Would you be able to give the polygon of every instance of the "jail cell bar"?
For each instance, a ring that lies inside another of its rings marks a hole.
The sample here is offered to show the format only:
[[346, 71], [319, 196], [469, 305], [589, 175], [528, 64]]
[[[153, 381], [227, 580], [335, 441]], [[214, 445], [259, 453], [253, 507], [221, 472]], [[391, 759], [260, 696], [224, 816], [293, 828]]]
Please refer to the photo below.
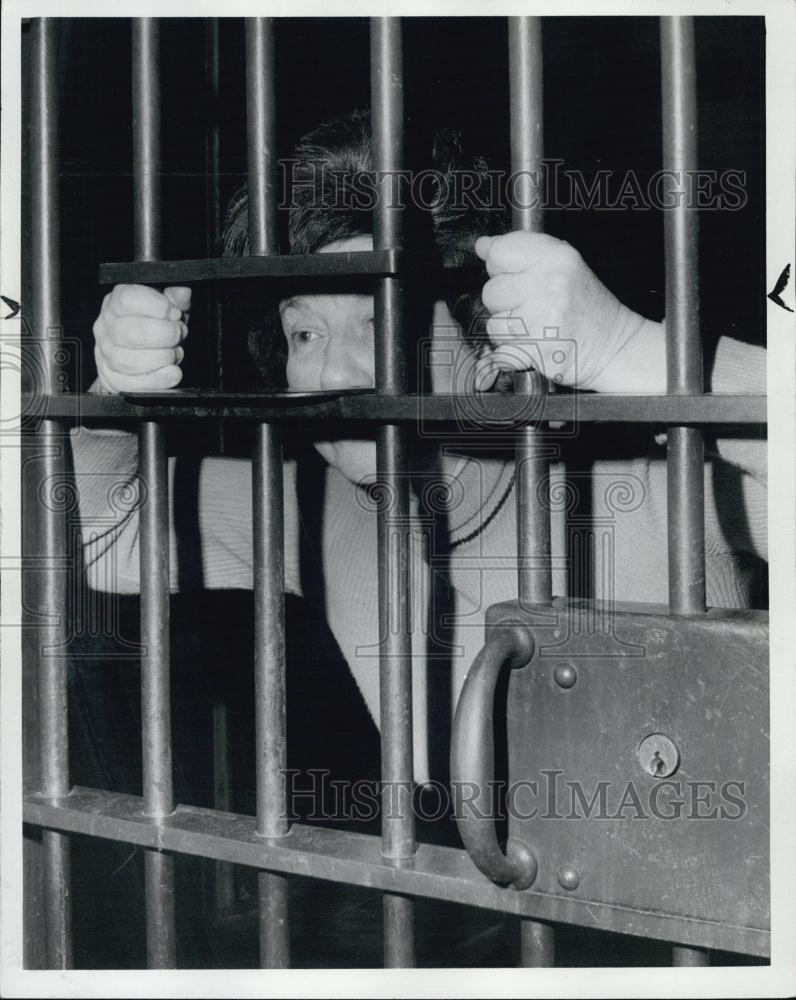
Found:
[[[28, 529], [26, 533], [27, 555], [43, 558], [43, 569], [34, 574], [40, 592], [30, 605], [40, 616], [33, 626], [34, 660], [27, 667], [26, 693], [36, 692], [37, 719], [24, 739], [38, 743], [38, 761], [31, 761], [38, 773], [26, 775], [26, 784], [37, 786], [43, 795], [57, 800], [69, 793], [66, 649], [67, 635], [66, 509], [58, 500], [58, 492], [67, 489], [65, 428], [58, 420], [43, 419], [37, 431], [32, 465], [40, 480], [26, 498]], [[37, 393], [57, 395], [62, 391], [58, 376], [58, 352], [61, 336], [57, 60], [57, 33], [53, 19], [35, 19], [31, 27], [31, 150], [32, 245], [29, 260], [36, 263], [29, 277], [34, 347], [39, 355], [31, 369], [39, 372], [44, 383], [32, 386]], [[69, 837], [60, 832], [42, 830], [40, 846], [30, 839], [26, 843], [26, 913], [45, 932], [45, 962], [49, 968], [68, 969], [72, 964]], [[39, 917], [38, 888], [43, 892], [43, 929]], [[31, 943], [26, 941], [26, 959], [31, 960]]]
[[[670, 190], [679, 195], [673, 203], [676, 207], [664, 213], [665, 301], [667, 344], [667, 393], [675, 395], [703, 393], [703, 357], [699, 314], [698, 217], [696, 208], [688, 204], [687, 178], [697, 167], [696, 67], [693, 17], [661, 17], [660, 22], [661, 71], [664, 175], [669, 178]], [[669, 601], [671, 614], [691, 615], [706, 612], [704, 512], [704, 443], [701, 429], [680, 425], [668, 426], [667, 460]], [[708, 951], [675, 946], [672, 955], [673, 965], [690, 966], [709, 965]]]
[[[205, 119], [205, 159], [207, 172], [206, 193], [206, 210], [207, 218], [206, 251], [209, 258], [217, 253], [222, 230], [220, 109], [221, 81], [220, 27], [218, 18], [207, 18], [205, 32], [205, 91], [208, 113]], [[232, 759], [228, 704], [223, 701], [214, 702], [212, 713], [213, 771], [213, 805], [216, 810], [228, 812], [232, 810]], [[215, 289], [207, 287], [207, 314], [211, 352], [214, 359], [212, 375], [214, 389], [224, 389], [224, 365], [221, 300]], [[236, 883], [234, 867], [226, 861], [214, 861], [212, 865], [212, 888], [215, 913], [229, 912], [235, 902]], [[224, 422], [220, 417], [216, 422], [218, 451], [223, 454], [225, 449]]]
[[[512, 17], [508, 19], [509, 61], [511, 174], [521, 179], [512, 211], [513, 229], [541, 233], [543, 224], [541, 177], [543, 154], [543, 89], [541, 19], [537, 17]], [[518, 600], [522, 607], [551, 603], [552, 593], [550, 509], [540, 495], [540, 485], [548, 480], [548, 456], [543, 432], [530, 424], [518, 432], [515, 448], [517, 502], [517, 540]], [[520, 963], [526, 967], [550, 967], [554, 965], [554, 930], [551, 924], [523, 919], [520, 924]], [[515, 374], [514, 391], [538, 399], [547, 389], [541, 372], [528, 371]]]
[[[253, 536], [254, 552], [256, 775], [257, 831], [263, 837], [278, 838], [288, 834], [285, 792], [286, 742], [282, 451], [279, 429], [272, 424], [259, 423], [255, 442], [252, 480], [253, 494]], [[270, 18], [250, 18], [246, 20], [246, 85], [249, 253], [253, 256], [267, 256], [278, 252], [274, 182], [275, 150], [275, 89], [273, 24]], [[260, 965], [266, 968], [288, 968], [289, 962], [288, 881], [281, 875], [260, 871], [258, 878], [260, 953]]]
[[[380, 709], [382, 800], [382, 856], [397, 867], [415, 854], [414, 817], [412, 806], [413, 758], [412, 668], [410, 623], [409, 516], [408, 459], [402, 427], [388, 422], [379, 428], [377, 440], [377, 480], [383, 492], [377, 515]], [[397, 18], [371, 18], [370, 26], [372, 146], [373, 168], [379, 178], [374, 219], [373, 245], [375, 250], [401, 247], [403, 215], [397, 186], [403, 162], [404, 116], [401, 20]], [[402, 323], [404, 287], [400, 278], [386, 277], [380, 280], [375, 291], [376, 363], [376, 389], [390, 396], [407, 392], [406, 332]], [[383, 898], [383, 942], [385, 967], [412, 967], [416, 964], [414, 933], [414, 901], [407, 896], [387, 893]]]
[[[139, 432], [139, 465], [146, 493], [140, 511], [140, 572], [142, 741], [144, 811], [159, 821], [174, 810], [171, 751], [169, 594], [170, 584], [168, 464], [163, 425], [152, 420], [143, 422]], [[132, 42], [134, 252], [137, 260], [157, 261], [160, 256], [161, 231], [160, 194], [160, 131], [159, 26], [156, 18], [133, 19]], [[174, 858], [162, 851], [145, 852], [145, 887], [147, 962], [150, 968], [173, 968], [176, 964]]]

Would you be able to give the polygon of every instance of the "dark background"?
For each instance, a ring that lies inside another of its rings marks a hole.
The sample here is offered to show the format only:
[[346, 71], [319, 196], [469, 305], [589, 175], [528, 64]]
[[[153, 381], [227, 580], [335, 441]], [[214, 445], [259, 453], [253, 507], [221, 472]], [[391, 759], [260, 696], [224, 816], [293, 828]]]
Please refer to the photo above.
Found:
[[[62, 163], [62, 310], [66, 337], [82, 340], [83, 349], [74, 361], [70, 389], [87, 388], [94, 375], [91, 328], [105, 291], [96, 282], [99, 263], [132, 258], [131, 22], [110, 18], [64, 20], [61, 39]], [[703, 332], [708, 356], [721, 333], [759, 344], [764, 341], [764, 22], [762, 18], [697, 18], [700, 168], [746, 171], [748, 204], [741, 211], [701, 213], [701, 277]], [[636, 172], [642, 184], [661, 166], [659, 40], [657, 18], [549, 18], [544, 20], [545, 154], [590, 177], [599, 169]], [[222, 202], [245, 180], [245, 118], [243, 21], [221, 21], [221, 94], [218, 108], [207, 102], [204, 81], [205, 41], [203, 20], [162, 19], [163, 255], [172, 258], [208, 256], [205, 145], [205, 125], [213, 114], [221, 124]], [[221, 699], [231, 708], [236, 811], [253, 812], [251, 594], [201, 592], [172, 597], [172, 673], [176, 795], [178, 802], [211, 805], [210, 709]], [[405, 20], [405, 73], [408, 128], [419, 144], [438, 126], [461, 128], [495, 168], [508, 169], [508, 88], [505, 19], [417, 18]], [[378, 777], [378, 735], [316, 605], [287, 598], [289, 765], [302, 770], [327, 766], [336, 778]], [[115, 640], [78, 622], [70, 672], [71, 775], [74, 783], [140, 794], [140, 721], [138, 661], [109, 661]], [[285, 19], [276, 20], [277, 118], [282, 156], [311, 126], [369, 102], [368, 19]], [[141, 850], [76, 836], [73, 840], [75, 947], [77, 967], [137, 967], [145, 963]], [[573, 243], [604, 282], [632, 308], [659, 320], [663, 314], [662, 216], [658, 211], [575, 211], [548, 211], [546, 230]], [[294, 880], [292, 914], [294, 957], [297, 965], [379, 965], [380, 901], [377, 894], [305, 880]], [[209, 909], [211, 873], [198, 859], [178, 858], [179, 965], [256, 966], [255, 873], [240, 870], [236, 911], [220, 918]], [[517, 928], [501, 916], [423, 900], [417, 904], [420, 965], [505, 965], [517, 962]], [[560, 965], [669, 964], [669, 945], [563, 927], [556, 941]], [[197, 295], [183, 385], [212, 384], [215, 360], [200, 291]], [[241, 328], [224, 329], [226, 386], [251, 388], [253, 377]], [[136, 639], [138, 617], [137, 597], [120, 601], [120, 634]], [[419, 839], [457, 842], [451, 824], [419, 829]], [[747, 961], [740, 956], [713, 955], [721, 964]], [[213, 448], [213, 435], [198, 444]]]
[[[130, 27], [128, 19], [71, 19], [64, 37], [61, 97], [63, 101], [63, 313], [67, 335], [86, 340], [81, 367], [84, 381], [92, 376], [91, 328], [104, 292], [96, 283], [99, 262], [132, 258], [132, 177]], [[703, 332], [708, 360], [719, 335], [763, 343], [764, 276], [764, 18], [696, 18], [700, 169], [745, 171], [748, 202], [742, 210], [701, 212], [701, 281]], [[658, 18], [594, 18], [544, 18], [545, 156], [592, 178], [596, 170], [636, 171], [642, 185], [662, 165]], [[405, 80], [408, 131], [420, 145], [435, 126], [462, 128], [474, 149], [484, 151], [494, 168], [508, 169], [508, 93], [506, 23], [501, 18], [409, 18], [405, 20]], [[198, 18], [161, 20], [162, 69], [163, 255], [167, 258], [207, 256], [204, 124], [214, 112], [204, 92], [204, 21]], [[276, 22], [278, 143], [283, 157], [306, 130], [349, 109], [369, 106], [369, 47], [367, 18], [284, 18]], [[662, 215], [659, 211], [548, 210], [546, 230], [572, 243], [607, 285], [632, 308], [657, 320], [663, 317]], [[222, 202], [245, 180], [245, 98], [242, 20], [221, 20], [221, 101], [216, 113], [221, 124]], [[214, 360], [197, 293], [184, 385], [211, 384]], [[252, 374], [240, 329], [225, 329], [226, 385], [248, 387]]]

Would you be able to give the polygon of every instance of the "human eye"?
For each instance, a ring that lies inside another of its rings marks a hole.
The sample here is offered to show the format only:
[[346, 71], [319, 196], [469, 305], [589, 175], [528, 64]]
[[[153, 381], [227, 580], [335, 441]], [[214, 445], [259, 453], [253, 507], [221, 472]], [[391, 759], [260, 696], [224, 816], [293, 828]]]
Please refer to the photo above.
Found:
[[297, 328], [288, 332], [287, 336], [290, 345], [298, 350], [307, 347], [319, 338], [319, 334], [309, 329]]

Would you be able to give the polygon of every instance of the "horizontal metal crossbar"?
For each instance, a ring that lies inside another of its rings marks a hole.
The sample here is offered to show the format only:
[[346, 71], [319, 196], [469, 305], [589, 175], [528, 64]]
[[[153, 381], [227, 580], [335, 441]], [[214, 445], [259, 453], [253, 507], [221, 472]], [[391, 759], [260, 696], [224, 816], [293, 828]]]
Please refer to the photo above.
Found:
[[763, 395], [642, 396], [597, 394], [557, 394], [531, 399], [510, 394], [487, 394], [476, 396], [422, 395], [382, 395], [368, 390], [335, 395], [328, 392], [263, 394], [216, 392], [205, 390], [172, 390], [122, 396], [87, 394], [65, 394], [57, 396], [26, 396], [24, 412], [32, 417], [87, 419], [102, 418], [138, 420], [159, 418], [220, 417], [274, 421], [278, 420], [402, 422], [457, 428], [468, 433], [497, 427], [510, 428], [546, 421], [716, 425], [758, 425], [766, 423], [767, 397]]
[[379, 278], [409, 273], [427, 274], [435, 269], [442, 275], [467, 275], [480, 273], [480, 268], [445, 268], [437, 256], [393, 248], [368, 251], [298, 255], [280, 255], [103, 263], [99, 267], [99, 281], [103, 284], [126, 283], [160, 284], [173, 283], [190, 283], [257, 278], [264, 279]]
[[136, 844], [143, 847], [194, 855], [262, 869], [410, 895], [421, 896], [550, 921], [564, 921], [592, 928], [672, 941], [687, 945], [733, 951], [764, 957], [769, 955], [770, 933], [764, 929], [673, 916], [525, 890], [521, 892], [497, 886], [477, 871], [465, 850], [419, 843], [415, 857], [399, 866], [382, 859], [380, 837], [295, 823], [286, 837], [267, 841], [257, 834], [255, 817], [181, 805], [159, 824], [144, 814], [142, 798], [78, 786], [66, 797], [55, 800], [29, 795], [24, 806], [24, 821], [42, 827]]

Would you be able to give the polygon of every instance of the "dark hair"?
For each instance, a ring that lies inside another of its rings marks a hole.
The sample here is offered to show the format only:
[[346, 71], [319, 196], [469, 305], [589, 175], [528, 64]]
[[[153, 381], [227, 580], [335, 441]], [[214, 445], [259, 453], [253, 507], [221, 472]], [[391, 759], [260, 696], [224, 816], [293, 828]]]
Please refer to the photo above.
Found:
[[[288, 241], [291, 254], [310, 254], [337, 240], [372, 234], [372, 195], [373, 173], [370, 112], [356, 111], [315, 128], [298, 142], [290, 166]], [[434, 195], [424, 202], [431, 223], [425, 228], [445, 267], [473, 266], [474, 271], [468, 289], [449, 288], [446, 297], [450, 312], [463, 329], [466, 340], [478, 351], [487, 341], [485, 326], [487, 316], [480, 297], [480, 288], [486, 276], [473, 249], [477, 236], [508, 230], [505, 212], [491, 206], [492, 181], [485, 158], [467, 152], [460, 131], [440, 130], [434, 135], [428, 179]], [[273, 328], [274, 313], [250, 326], [248, 345], [261, 374], [272, 384], [277, 370], [284, 367], [285, 345]], [[248, 253], [248, 193], [245, 185], [231, 199], [223, 234], [223, 252], [226, 257]], [[457, 176], [468, 174], [468, 198], [460, 198]]]

